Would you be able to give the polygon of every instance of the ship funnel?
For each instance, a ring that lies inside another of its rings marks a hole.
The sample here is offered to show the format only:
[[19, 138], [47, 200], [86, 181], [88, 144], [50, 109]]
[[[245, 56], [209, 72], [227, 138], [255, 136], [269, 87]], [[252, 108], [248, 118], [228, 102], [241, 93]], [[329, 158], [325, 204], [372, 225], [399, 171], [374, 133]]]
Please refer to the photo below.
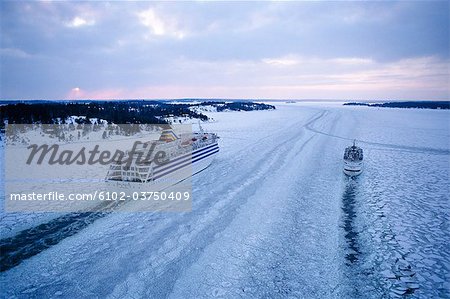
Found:
[[172, 129], [167, 129], [163, 130], [159, 139], [161, 141], [167, 142], [171, 142], [179, 138]]

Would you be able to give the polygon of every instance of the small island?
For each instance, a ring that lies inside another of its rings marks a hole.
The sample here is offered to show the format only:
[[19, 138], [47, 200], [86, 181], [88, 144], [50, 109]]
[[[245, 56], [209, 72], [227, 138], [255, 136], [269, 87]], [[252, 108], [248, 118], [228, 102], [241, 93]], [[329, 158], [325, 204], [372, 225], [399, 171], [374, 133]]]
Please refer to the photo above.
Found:
[[372, 107], [395, 108], [406, 108], [429, 109], [450, 109], [450, 101], [406, 101], [402, 102], [393, 102], [375, 103], [353, 102], [344, 103], [343, 105], [350, 106], [365, 106]]

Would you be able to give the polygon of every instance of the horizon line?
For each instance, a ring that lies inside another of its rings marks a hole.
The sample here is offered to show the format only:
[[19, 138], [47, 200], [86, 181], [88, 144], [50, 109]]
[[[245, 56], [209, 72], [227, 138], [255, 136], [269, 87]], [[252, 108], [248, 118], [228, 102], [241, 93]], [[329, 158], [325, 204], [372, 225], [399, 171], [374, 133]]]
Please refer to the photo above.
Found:
[[188, 97], [184, 98], [121, 98], [99, 99], [90, 98], [80, 99], [30, 99], [0, 99], [0, 102], [5, 102], [9, 101], [13, 102], [26, 101], [69, 101], [73, 102], [80, 101], [103, 101], [107, 102], [116, 101], [187, 101], [191, 100], [204, 101], [276, 101], [274, 102], [281, 101], [308, 102], [310, 101], [325, 102], [329, 101], [334, 102], [387, 102], [385, 101], [394, 102], [449, 102], [450, 99], [295, 99], [285, 98], [287, 99], [279, 98], [209, 98], [203, 98]]

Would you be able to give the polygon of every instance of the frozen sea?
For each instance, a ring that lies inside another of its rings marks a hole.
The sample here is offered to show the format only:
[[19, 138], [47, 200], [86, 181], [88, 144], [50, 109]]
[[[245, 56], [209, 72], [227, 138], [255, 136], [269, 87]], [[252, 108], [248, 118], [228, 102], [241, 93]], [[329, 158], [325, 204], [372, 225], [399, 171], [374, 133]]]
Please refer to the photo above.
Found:
[[[338, 103], [279, 103], [275, 111], [208, 113], [216, 121], [203, 124], [204, 129], [219, 134], [221, 151], [211, 166], [193, 177], [193, 208], [191, 212], [171, 212], [111, 213], [74, 227], [76, 231], [14, 267], [0, 273], [0, 298], [204, 298], [283, 298], [450, 298], [449, 200], [450, 142], [450, 111], [342, 106]], [[365, 150], [365, 170], [357, 179], [348, 179], [342, 172], [343, 149], [354, 140]], [[29, 222], [19, 214], [9, 215], [3, 211], [0, 224], [8, 229], [1, 239], [19, 234], [20, 229], [42, 222], [42, 217]], [[65, 234], [56, 230], [52, 234]]]

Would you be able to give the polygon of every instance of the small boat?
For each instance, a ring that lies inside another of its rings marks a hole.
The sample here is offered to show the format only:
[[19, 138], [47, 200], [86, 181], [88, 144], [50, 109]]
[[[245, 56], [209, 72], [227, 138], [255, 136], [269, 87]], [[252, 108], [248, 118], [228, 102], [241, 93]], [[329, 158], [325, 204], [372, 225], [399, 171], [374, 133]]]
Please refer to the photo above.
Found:
[[354, 141], [352, 146], [350, 146], [345, 149], [344, 156], [344, 168], [343, 170], [346, 175], [351, 177], [356, 176], [357, 176], [362, 173], [363, 169], [363, 151], [361, 147], [356, 146], [356, 142]]

